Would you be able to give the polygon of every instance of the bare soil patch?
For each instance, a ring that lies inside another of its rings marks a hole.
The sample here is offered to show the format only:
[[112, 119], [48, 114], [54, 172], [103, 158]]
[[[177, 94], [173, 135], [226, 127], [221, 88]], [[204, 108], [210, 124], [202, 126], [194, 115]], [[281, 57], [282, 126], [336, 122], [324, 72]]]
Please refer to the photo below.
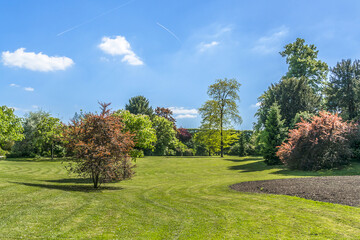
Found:
[[259, 181], [243, 182], [229, 186], [232, 189], [243, 192], [250, 192], [270, 194], [277, 194], [301, 197], [302, 198], [318, 201], [334, 203], [352, 206], [360, 206], [360, 176], [333, 176], [329, 177], [294, 178]]

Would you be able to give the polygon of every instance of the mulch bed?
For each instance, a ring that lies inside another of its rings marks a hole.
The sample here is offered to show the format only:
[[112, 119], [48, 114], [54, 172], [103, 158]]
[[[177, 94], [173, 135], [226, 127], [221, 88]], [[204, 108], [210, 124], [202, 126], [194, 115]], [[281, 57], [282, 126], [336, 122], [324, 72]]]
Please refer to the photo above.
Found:
[[277, 194], [301, 197], [302, 198], [325, 202], [335, 203], [352, 206], [360, 206], [360, 176], [333, 176], [329, 177], [322, 177], [300, 178], [281, 179], [261, 181], [242, 182], [237, 184], [231, 185], [230, 188], [242, 192], [250, 192], [272, 194]]

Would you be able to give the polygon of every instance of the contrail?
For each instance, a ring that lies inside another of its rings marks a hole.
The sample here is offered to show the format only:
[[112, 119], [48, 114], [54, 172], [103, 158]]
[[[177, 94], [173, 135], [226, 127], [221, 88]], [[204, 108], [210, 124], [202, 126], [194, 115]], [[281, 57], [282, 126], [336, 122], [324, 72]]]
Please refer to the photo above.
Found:
[[125, 3], [107, 11], [100, 14], [91, 19], [88, 20], [80, 24], [74, 26], [64, 31], [57, 34], [57, 36], [60, 36], [66, 33], [78, 28], [95, 20], [116, 10], [125, 6], [129, 4], [135, 0], [131, 0], [126, 2]]
[[179, 43], [181, 44], [182, 43], [180, 39], [171, 31], [167, 28], [158, 22], [156, 24], [158, 25], [169, 33], [175, 38], [176, 38]]

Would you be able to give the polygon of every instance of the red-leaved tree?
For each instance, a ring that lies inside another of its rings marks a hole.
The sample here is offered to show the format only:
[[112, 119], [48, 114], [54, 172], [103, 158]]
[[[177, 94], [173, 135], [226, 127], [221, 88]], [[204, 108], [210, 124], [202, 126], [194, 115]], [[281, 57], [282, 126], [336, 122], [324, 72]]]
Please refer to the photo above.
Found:
[[328, 169], [348, 164], [351, 156], [351, 152], [349, 144], [350, 135], [354, 132], [355, 124], [344, 122], [338, 115], [323, 111], [317, 116], [313, 116], [310, 122], [303, 120], [297, 124], [295, 129], [290, 130], [288, 138], [279, 148], [277, 152], [277, 155], [283, 163], [291, 169], [310, 170]]
[[112, 114], [108, 108], [111, 103], [99, 103], [101, 106], [101, 114], [96, 114], [90, 113], [86, 114], [78, 121], [73, 121], [68, 125], [64, 125], [63, 137], [69, 150], [74, 153], [75, 157], [74, 163], [68, 165], [68, 170], [84, 177], [90, 177], [94, 183], [94, 188], [98, 188], [104, 182], [118, 181], [130, 178], [133, 174], [133, 169], [134, 165], [131, 163], [131, 159], [128, 152], [134, 147], [133, 135], [123, 131], [124, 127], [123, 123], [120, 117]]
[[192, 138], [192, 134], [190, 133], [189, 132], [187, 129], [183, 128], [178, 128], [177, 131], [177, 138], [183, 143], [187, 142]]

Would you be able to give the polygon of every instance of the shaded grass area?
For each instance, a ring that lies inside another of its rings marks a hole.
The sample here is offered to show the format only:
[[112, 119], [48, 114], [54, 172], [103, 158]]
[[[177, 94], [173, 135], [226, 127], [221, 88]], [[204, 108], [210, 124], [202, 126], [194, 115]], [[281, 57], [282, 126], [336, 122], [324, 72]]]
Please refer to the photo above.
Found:
[[230, 189], [229, 185], [239, 182], [313, 176], [350, 175], [360, 175], [360, 164], [354, 163], [349, 167], [339, 170], [315, 172], [290, 171], [280, 166], [269, 167], [264, 164], [261, 158], [251, 157], [244, 158], [234, 157], [227, 157], [223, 159], [216, 157], [147, 157], [137, 161], [137, 173], [132, 180], [104, 185], [100, 190], [93, 190], [90, 179], [80, 179], [75, 176], [69, 176], [60, 161], [9, 159], [0, 161], [0, 239], [24, 238], [29, 239], [37, 238], [52, 239], [62, 238], [69, 239], [234, 239], [357, 239], [360, 234], [360, 208], [313, 201], [296, 197], [250, 193], [240, 193]]

